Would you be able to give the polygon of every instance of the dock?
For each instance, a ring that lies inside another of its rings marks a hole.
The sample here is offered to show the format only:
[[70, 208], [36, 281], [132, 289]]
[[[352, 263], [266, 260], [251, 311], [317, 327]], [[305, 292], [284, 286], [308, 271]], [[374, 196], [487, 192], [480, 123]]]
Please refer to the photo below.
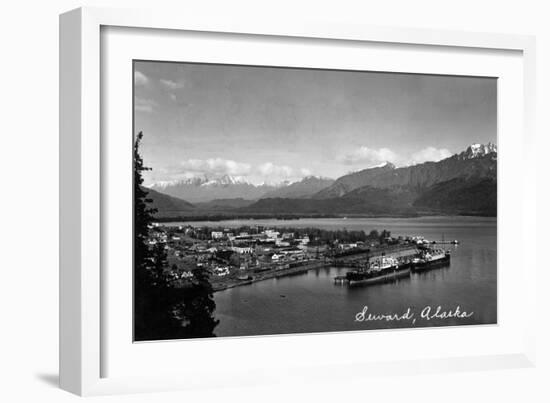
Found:
[[452, 245], [459, 245], [460, 242], [458, 240], [446, 241], [442, 240], [444, 241], [431, 241], [430, 244], [435, 244]]
[[320, 269], [328, 266], [332, 266], [332, 260], [316, 259], [308, 262], [302, 265], [275, 270], [268, 270], [261, 272], [254, 273], [251, 278], [246, 279], [232, 278], [217, 282], [213, 282], [213, 288], [214, 292], [221, 291], [239, 286], [252, 284], [261, 281], [300, 274], [308, 272], [310, 270]]
[[367, 256], [371, 259], [375, 259], [384, 255], [390, 257], [401, 259], [404, 259], [412, 257], [418, 253], [418, 247], [415, 245], [394, 245], [396, 246], [387, 247], [383, 249], [366, 250], [356, 254], [339, 257], [334, 258], [333, 265], [337, 267], [360, 268], [364, 267]]

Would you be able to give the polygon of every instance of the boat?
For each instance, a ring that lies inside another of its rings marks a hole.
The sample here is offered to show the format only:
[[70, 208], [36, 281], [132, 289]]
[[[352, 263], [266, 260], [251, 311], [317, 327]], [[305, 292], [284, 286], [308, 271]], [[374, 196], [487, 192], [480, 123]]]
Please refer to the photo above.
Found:
[[376, 284], [385, 282], [409, 275], [411, 268], [411, 262], [399, 262], [396, 258], [382, 256], [381, 258], [369, 264], [367, 264], [365, 269], [350, 271], [346, 273], [345, 278], [342, 275], [334, 279], [338, 283], [347, 282], [349, 286]]
[[446, 251], [441, 249], [427, 249], [422, 251], [420, 255], [412, 260], [411, 265], [411, 269], [416, 272], [427, 270], [433, 268], [440, 267], [446, 265], [450, 263], [450, 251]]

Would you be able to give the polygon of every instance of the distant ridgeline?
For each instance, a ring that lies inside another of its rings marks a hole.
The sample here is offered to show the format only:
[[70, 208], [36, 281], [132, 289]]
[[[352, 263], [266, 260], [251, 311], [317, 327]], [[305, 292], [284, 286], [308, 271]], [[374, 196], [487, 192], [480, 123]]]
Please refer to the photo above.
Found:
[[486, 145], [474, 144], [463, 152], [437, 162], [429, 162], [397, 169], [391, 162], [379, 167], [366, 169], [343, 176], [335, 180], [309, 176], [298, 182], [283, 184], [279, 186], [262, 185], [258, 186], [226, 176], [217, 179], [197, 178], [190, 180], [160, 183], [152, 186], [149, 195], [158, 211], [157, 217], [245, 217], [332, 216], [350, 215], [389, 216], [393, 215], [406, 216], [428, 214], [451, 214], [497, 216], [497, 148], [490, 143]]

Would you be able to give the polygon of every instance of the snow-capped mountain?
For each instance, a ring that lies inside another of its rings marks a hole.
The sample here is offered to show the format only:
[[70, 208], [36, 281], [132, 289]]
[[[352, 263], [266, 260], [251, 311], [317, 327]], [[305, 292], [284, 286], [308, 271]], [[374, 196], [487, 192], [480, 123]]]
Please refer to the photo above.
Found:
[[205, 178], [205, 179], [201, 184], [201, 186], [227, 186], [241, 184], [247, 184], [251, 185], [252, 184], [241, 177], [234, 177], [226, 174], [222, 176], [214, 178], [209, 179]]
[[299, 197], [279, 199], [263, 198], [247, 207], [246, 211], [257, 214], [293, 214], [297, 215], [318, 214], [337, 214], [400, 215], [434, 213], [478, 215], [496, 216], [497, 196], [497, 155], [495, 145], [472, 145], [464, 151], [442, 160], [397, 168], [392, 163], [351, 173], [340, 177], [329, 186], [308, 198]]
[[215, 177], [208, 177], [206, 176], [187, 178], [179, 180], [158, 182], [149, 187], [156, 190], [171, 196], [183, 199], [192, 203], [207, 202], [218, 199], [226, 199], [239, 198], [253, 200], [260, 198], [262, 195], [276, 189], [281, 185], [271, 185], [265, 184], [259, 185], [255, 185], [247, 181], [241, 177], [235, 177], [228, 175], [223, 175]]
[[468, 178], [496, 178], [496, 160], [497, 154], [495, 145], [491, 143], [486, 145], [480, 144], [473, 144], [464, 151], [437, 162], [430, 162], [404, 167], [396, 168], [391, 162], [379, 167], [371, 168], [345, 175], [339, 178], [330, 186], [316, 194], [312, 198], [321, 198], [340, 197], [356, 189], [366, 186], [377, 188], [411, 187], [416, 188], [423, 188], [431, 186], [437, 183], [463, 177]]
[[158, 181], [153, 184], [149, 186], [149, 188], [158, 190], [160, 191], [167, 188], [179, 185], [192, 185], [199, 186], [204, 182], [204, 178], [198, 177], [189, 178], [176, 180], [162, 181]]
[[169, 188], [175, 186], [182, 185], [205, 186], [225, 186], [239, 184], [251, 184], [244, 179], [240, 177], [235, 177], [228, 175], [224, 175], [216, 177], [210, 177], [206, 176], [197, 176], [189, 178], [182, 179], [169, 181], [160, 181], [153, 184], [150, 188], [157, 189], [162, 189]]
[[458, 155], [460, 159], [470, 159], [483, 157], [492, 153], [497, 153], [497, 146], [490, 142], [487, 144], [478, 144], [480, 143], [470, 145], [467, 149]]

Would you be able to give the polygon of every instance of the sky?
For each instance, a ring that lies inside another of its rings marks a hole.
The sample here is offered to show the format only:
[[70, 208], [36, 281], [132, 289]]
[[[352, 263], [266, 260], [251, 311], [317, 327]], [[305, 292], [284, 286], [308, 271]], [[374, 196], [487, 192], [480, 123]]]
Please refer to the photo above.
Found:
[[200, 176], [217, 177], [225, 174], [256, 184], [298, 180], [309, 175], [336, 178], [347, 173], [391, 162], [397, 166], [405, 166], [428, 161], [436, 161], [465, 150], [470, 144], [497, 142], [497, 82], [496, 78], [444, 76], [348, 71], [162, 62], [136, 61], [134, 65], [134, 130], [144, 134], [141, 151], [146, 165], [153, 169], [145, 174], [145, 184]]

